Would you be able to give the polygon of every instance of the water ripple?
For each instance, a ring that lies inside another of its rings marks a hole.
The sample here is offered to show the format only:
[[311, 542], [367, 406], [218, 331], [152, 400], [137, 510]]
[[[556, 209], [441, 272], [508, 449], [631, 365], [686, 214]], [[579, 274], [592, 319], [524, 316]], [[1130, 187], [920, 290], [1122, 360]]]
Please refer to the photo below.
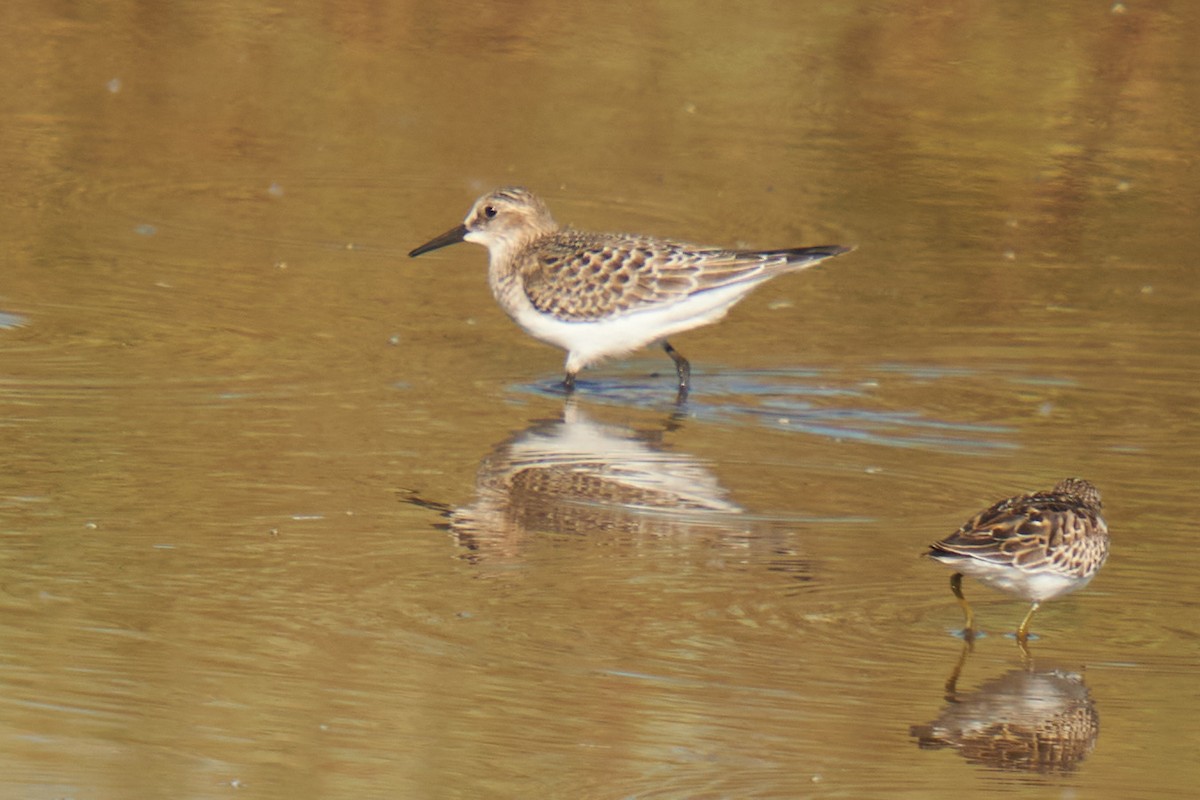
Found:
[[[916, 448], [970, 453], [986, 453], [1017, 448], [1011, 437], [1017, 429], [1003, 424], [947, 419], [921, 409], [883, 409], [885, 398], [879, 382], [869, 377], [850, 377], [833, 370], [800, 369], [729, 370], [697, 376], [696, 389], [681, 408], [682, 415], [706, 422], [734, 427], [753, 423], [780, 430], [901, 448]], [[670, 385], [659, 375], [640, 380], [627, 376], [580, 381], [579, 388], [589, 400], [600, 404], [645, 407], [667, 407], [672, 397]], [[889, 364], [875, 369], [895, 381], [896, 374], [917, 381], [974, 376], [975, 371]], [[516, 390], [546, 396], [561, 395], [561, 388], [551, 381], [520, 385]], [[1028, 377], [1011, 376], [1012, 381], [1029, 381]]]

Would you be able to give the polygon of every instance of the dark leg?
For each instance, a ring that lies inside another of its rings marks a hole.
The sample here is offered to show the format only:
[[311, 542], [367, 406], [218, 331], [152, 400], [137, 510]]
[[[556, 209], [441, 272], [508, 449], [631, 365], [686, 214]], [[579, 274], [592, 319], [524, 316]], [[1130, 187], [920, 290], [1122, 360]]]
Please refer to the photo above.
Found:
[[576, 373], [567, 372], [562, 383], [564, 389], [567, 394], [572, 394], [575, 390]]
[[686, 358], [681, 355], [667, 340], [663, 340], [662, 345], [664, 350], [672, 359], [676, 366], [679, 383], [678, 387], [681, 396], [685, 396], [690, 387], [690, 365]]
[[954, 573], [950, 580], [951, 588], [964, 612], [966, 623], [964, 633], [964, 638], [969, 642], [973, 640], [975, 631], [973, 611], [964, 597], [961, 587], [963, 577], [963, 573]]

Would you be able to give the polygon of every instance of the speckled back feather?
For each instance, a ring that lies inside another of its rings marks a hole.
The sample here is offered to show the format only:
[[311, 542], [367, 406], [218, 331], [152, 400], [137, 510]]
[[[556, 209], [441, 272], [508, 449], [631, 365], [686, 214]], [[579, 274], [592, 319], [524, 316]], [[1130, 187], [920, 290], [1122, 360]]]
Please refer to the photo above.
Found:
[[797, 270], [845, 250], [839, 247], [821, 247], [768, 251], [736, 251], [700, 248], [687, 244], [633, 235], [597, 234], [567, 229], [531, 241], [514, 261], [522, 265], [521, 278], [526, 295], [537, 310], [567, 321], [591, 321], [681, 302], [694, 294], [735, 284], [760, 282], [783, 272]]
[[1093, 575], [1105, 562], [1108, 552], [1108, 531], [1103, 516], [1099, 493], [1091, 483], [1079, 479], [1066, 479], [1051, 490], [1004, 499], [974, 516], [952, 535], [930, 547], [930, 556], [951, 564], [957, 559], [970, 559], [1017, 567], [1028, 572], [1046, 572], [1067, 575]]

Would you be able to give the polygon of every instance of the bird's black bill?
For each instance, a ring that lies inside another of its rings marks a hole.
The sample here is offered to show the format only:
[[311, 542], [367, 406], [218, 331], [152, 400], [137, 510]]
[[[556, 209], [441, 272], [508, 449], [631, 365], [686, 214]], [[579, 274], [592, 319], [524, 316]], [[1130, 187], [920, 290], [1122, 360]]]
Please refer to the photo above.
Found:
[[425, 253], [456, 243], [462, 242], [468, 231], [465, 224], [461, 224], [439, 236], [412, 250], [408, 255], [411, 257], [416, 257]]

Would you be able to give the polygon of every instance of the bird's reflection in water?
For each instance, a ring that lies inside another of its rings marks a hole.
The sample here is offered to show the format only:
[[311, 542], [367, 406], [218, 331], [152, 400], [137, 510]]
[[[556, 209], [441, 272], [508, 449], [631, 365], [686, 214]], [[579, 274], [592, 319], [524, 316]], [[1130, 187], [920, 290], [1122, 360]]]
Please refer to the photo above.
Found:
[[678, 416], [671, 416], [658, 428], [647, 430], [592, 420], [574, 400], [567, 400], [561, 419], [540, 420], [495, 446], [478, 464], [474, 497], [468, 505], [453, 507], [412, 499], [425, 506], [436, 508], [446, 517], [445, 527], [454, 535], [470, 560], [519, 559], [537, 534], [622, 535], [626, 538], [658, 538], [702, 531], [718, 536], [724, 544], [743, 546], [756, 539], [773, 548], [769, 568], [804, 573], [808, 564], [791, 551], [783, 538], [770, 535], [780, 525], [753, 517], [732, 500], [713, 472], [697, 457], [666, 447], [662, 435], [678, 429], [682, 423]]
[[910, 732], [921, 749], [953, 748], [970, 763], [1000, 770], [1046, 774], [1072, 771], [1092, 752], [1099, 734], [1099, 715], [1081, 674], [1063, 670], [1035, 670], [1028, 655], [1024, 667], [1012, 670], [985, 682], [971, 692], [960, 692], [956, 684], [972, 646], [968, 641], [946, 685], [946, 706], [936, 720], [928, 724], [911, 726]]

